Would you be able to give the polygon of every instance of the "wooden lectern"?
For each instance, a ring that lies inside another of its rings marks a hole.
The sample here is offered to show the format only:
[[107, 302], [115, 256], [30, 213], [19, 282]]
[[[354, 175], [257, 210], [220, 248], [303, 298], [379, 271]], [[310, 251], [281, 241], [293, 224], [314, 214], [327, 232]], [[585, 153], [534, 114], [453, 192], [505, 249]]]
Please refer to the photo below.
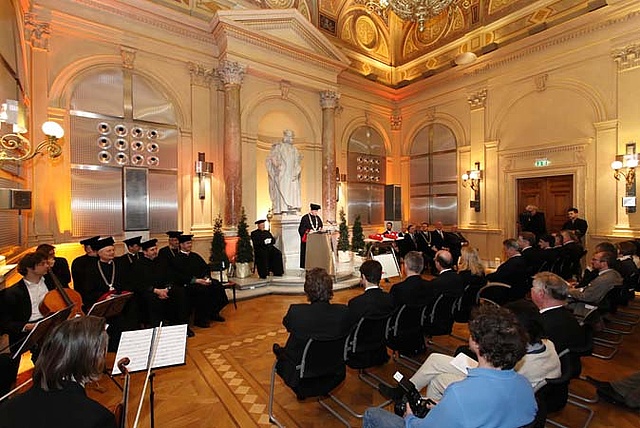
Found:
[[311, 232], [307, 234], [305, 268], [307, 270], [318, 267], [323, 268], [331, 275], [335, 275], [335, 255], [332, 250], [331, 233], [321, 231], [319, 232]]

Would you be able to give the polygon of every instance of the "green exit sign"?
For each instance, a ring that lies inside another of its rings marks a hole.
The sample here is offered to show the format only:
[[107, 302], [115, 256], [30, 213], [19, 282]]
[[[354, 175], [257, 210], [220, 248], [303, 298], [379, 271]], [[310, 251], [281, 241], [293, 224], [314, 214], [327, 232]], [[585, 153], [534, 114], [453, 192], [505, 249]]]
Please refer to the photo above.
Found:
[[542, 159], [536, 159], [534, 165], [536, 167], [545, 167], [549, 166], [551, 162], [547, 159], [546, 158]]

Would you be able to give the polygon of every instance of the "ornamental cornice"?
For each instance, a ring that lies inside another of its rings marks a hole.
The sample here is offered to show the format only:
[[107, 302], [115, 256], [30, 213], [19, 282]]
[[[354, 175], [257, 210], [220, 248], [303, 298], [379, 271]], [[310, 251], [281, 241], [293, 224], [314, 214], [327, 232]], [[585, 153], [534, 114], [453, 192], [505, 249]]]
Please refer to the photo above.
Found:
[[565, 34], [547, 39], [542, 43], [518, 51], [500, 60], [488, 63], [484, 66], [471, 71], [468, 75], [477, 75], [484, 74], [503, 67], [524, 58], [525, 59], [531, 55], [545, 50], [574, 40], [585, 35], [608, 29], [609, 27], [620, 24], [635, 18], [640, 18], [640, 9], [629, 13], [621, 17], [611, 19], [593, 24]]
[[576, 156], [581, 156], [581, 154], [585, 152], [587, 146], [591, 140], [590, 138], [584, 138], [573, 144], [563, 145], [559, 146], [534, 148], [529, 150], [515, 149], [499, 151], [499, 155], [502, 159], [510, 161], [516, 160], [542, 158], [547, 157], [552, 154], [563, 154], [572, 153]]
[[25, 13], [24, 20], [24, 36], [26, 41], [30, 44], [32, 48], [47, 51], [49, 50], [50, 28], [50, 23], [38, 20], [37, 15], [33, 13]]
[[213, 69], [205, 67], [204, 65], [199, 63], [189, 62], [188, 67], [190, 74], [191, 80], [191, 84], [195, 86], [210, 87], [211, 83], [214, 78], [215, 73]]

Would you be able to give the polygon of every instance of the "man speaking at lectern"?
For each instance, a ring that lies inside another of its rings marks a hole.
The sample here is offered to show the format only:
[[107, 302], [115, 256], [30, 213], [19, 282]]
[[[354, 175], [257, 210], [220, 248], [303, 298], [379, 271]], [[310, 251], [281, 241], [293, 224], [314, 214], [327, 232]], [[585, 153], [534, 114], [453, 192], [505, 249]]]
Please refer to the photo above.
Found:
[[320, 210], [321, 206], [312, 202], [310, 205], [310, 213], [304, 215], [301, 219], [298, 231], [301, 238], [300, 257], [300, 268], [305, 269], [306, 250], [307, 234], [322, 230], [323, 224], [321, 219], [318, 215], [318, 210]]

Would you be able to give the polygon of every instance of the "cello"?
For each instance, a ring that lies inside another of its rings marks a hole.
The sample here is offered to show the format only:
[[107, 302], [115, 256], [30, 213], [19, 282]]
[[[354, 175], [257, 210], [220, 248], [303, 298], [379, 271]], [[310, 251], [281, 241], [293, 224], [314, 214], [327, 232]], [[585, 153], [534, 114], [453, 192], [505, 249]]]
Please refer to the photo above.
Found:
[[45, 317], [50, 314], [66, 308], [72, 306], [71, 314], [68, 316], [71, 318], [84, 315], [82, 308], [82, 296], [76, 291], [69, 288], [65, 289], [60, 282], [56, 275], [49, 269], [49, 273], [55, 285], [55, 289], [48, 292], [43, 299], [39, 306], [39, 310]]

